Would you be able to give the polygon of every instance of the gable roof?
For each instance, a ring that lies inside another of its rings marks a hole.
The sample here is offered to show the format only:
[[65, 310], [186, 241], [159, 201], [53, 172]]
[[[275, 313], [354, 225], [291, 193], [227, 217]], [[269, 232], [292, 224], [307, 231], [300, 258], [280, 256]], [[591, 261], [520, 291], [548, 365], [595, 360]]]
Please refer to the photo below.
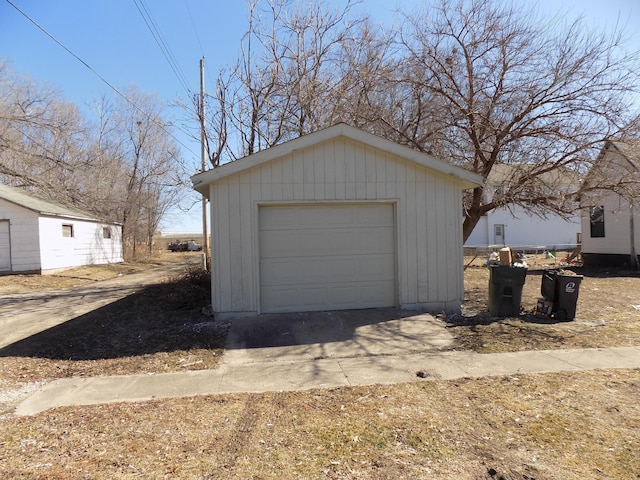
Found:
[[627, 160], [637, 169], [640, 170], [640, 138], [634, 138], [636, 139], [614, 140], [607, 142], [603, 150], [605, 150], [609, 147], [613, 147]]
[[208, 195], [208, 184], [229, 176], [271, 161], [297, 150], [303, 149], [322, 142], [342, 137], [370, 146], [446, 175], [450, 175], [461, 181], [465, 189], [480, 186], [483, 181], [481, 176], [459, 167], [449, 164], [434, 157], [361, 130], [343, 123], [339, 124], [299, 137], [295, 139], [269, 148], [248, 156], [201, 173], [191, 177], [194, 189], [204, 195]]
[[5, 200], [16, 205], [43, 215], [99, 221], [93, 215], [75, 208], [55, 203], [39, 198], [20, 189], [4, 185], [0, 185], [0, 199]]

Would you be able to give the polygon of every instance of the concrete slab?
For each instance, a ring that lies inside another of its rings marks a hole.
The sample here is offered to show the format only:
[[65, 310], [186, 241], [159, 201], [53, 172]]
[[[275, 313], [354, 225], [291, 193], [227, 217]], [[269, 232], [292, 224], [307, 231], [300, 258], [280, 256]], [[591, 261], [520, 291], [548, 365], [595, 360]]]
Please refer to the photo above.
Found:
[[561, 371], [572, 371], [602, 368], [640, 368], [640, 347], [599, 349], [513, 352], [509, 353], [481, 354], [467, 351], [435, 352], [388, 356], [369, 356], [346, 358], [305, 360], [296, 362], [268, 361], [254, 363], [222, 364], [219, 369], [179, 373], [63, 379], [48, 384], [21, 403], [15, 413], [19, 415], [32, 415], [54, 407], [129, 401], [144, 401], [152, 399], [223, 393], [301, 390], [315, 388], [420, 381], [416, 373], [420, 371], [426, 380]]
[[343, 386], [348, 386], [349, 383], [337, 361], [333, 360], [317, 360], [308, 362], [267, 362], [260, 364], [243, 364], [232, 366], [221, 366], [222, 380], [218, 393], [246, 392], [286, 391]]
[[377, 383], [382, 384], [389, 384], [415, 381], [417, 377], [412, 370], [412, 365], [408, 363], [406, 357], [384, 356], [378, 357], [364, 357], [338, 360], [340, 366], [345, 376], [348, 381], [349, 385], [369, 385]]
[[517, 352], [499, 353], [487, 355], [478, 355], [466, 361], [462, 360], [458, 363], [458, 367], [465, 371], [468, 376], [507, 375], [519, 373], [532, 373], [547, 372], [563, 370], [578, 370], [575, 366], [560, 359], [549, 356], [546, 352], [534, 351], [528, 351], [524, 352]]
[[567, 363], [578, 369], [611, 368], [636, 368], [638, 365], [638, 347], [617, 347], [613, 348], [590, 349], [572, 350], [554, 350], [546, 352], [549, 356]]
[[271, 361], [296, 361], [329, 358], [343, 358], [379, 355], [401, 355], [413, 352], [439, 351], [451, 345], [453, 337], [444, 327], [444, 323], [436, 319], [432, 315], [394, 309], [370, 309], [364, 310], [263, 315], [252, 318], [237, 319], [232, 321], [223, 361], [232, 364]]

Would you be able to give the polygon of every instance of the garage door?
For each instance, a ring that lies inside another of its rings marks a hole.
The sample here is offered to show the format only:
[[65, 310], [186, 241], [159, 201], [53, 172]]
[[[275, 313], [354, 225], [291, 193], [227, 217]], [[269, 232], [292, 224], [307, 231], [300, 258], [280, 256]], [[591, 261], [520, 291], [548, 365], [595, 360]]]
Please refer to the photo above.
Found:
[[260, 298], [262, 312], [312, 311], [394, 306], [396, 302], [395, 259], [395, 233], [394, 210], [392, 204], [360, 204], [346, 205], [264, 206], [259, 211]]
[[0, 271], [9, 271], [11, 267], [10, 264], [10, 249], [9, 226], [9, 221], [3, 219], [0, 223]]

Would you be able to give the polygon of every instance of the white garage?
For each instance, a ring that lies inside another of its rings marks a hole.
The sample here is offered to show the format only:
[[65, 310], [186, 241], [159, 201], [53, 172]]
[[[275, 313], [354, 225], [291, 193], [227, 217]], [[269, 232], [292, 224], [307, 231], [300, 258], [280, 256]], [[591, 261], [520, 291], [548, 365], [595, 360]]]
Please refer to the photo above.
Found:
[[218, 318], [239, 317], [263, 313], [394, 307], [435, 311], [459, 311], [463, 297], [462, 266], [462, 190], [478, 185], [481, 180], [477, 175], [342, 123], [191, 177], [195, 188], [211, 201], [212, 308]]

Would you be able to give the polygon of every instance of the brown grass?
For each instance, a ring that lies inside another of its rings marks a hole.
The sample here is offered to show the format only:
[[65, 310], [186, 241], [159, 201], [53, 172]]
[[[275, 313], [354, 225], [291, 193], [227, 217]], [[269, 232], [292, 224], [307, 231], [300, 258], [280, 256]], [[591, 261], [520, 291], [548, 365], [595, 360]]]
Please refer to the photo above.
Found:
[[[60, 408], [22, 419], [0, 414], [0, 479], [122, 479], [145, 478], [219, 479], [323, 479], [527, 479], [640, 478], [640, 408], [637, 400], [640, 389], [640, 369], [522, 375], [450, 381], [425, 380], [407, 384], [318, 390], [303, 392], [207, 396], [140, 403]], [[64, 328], [13, 346], [14, 352], [0, 357], [0, 390], [6, 392], [63, 376], [166, 371], [216, 367], [225, 330], [201, 311], [208, 301], [206, 278], [188, 273], [85, 316]], [[613, 274], [584, 275], [575, 322], [558, 322], [524, 314], [516, 318], [492, 319], [486, 313], [488, 274], [483, 267], [470, 267], [465, 274], [466, 296], [464, 314], [448, 320], [458, 348], [490, 351], [640, 344], [638, 313], [632, 305], [640, 305], [640, 278]], [[532, 311], [540, 288], [540, 277], [531, 272], [524, 287], [523, 308]]]
[[150, 402], [55, 409], [29, 418], [4, 419], [0, 448], [0, 476], [4, 478], [57, 479], [81, 478], [92, 479], [159, 478], [218, 479], [244, 478], [395, 479], [442, 478], [451, 479], [578, 479], [591, 478], [632, 479], [640, 475], [640, 411], [637, 401], [640, 378], [638, 370], [606, 371], [509, 376], [498, 378], [448, 381], [427, 381], [398, 385], [316, 390], [305, 392], [225, 395]]
[[[147, 286], [134, 294], [69, 321], [0, 349], [0, 387], [6, 390], [17, 391], [25, 385], [63, 377], [170, 372], [214, 368], [220, 360], [228, 326], [214, 322], [208, 311], [210, 300], [210, 282], [209, 275], [192, 265], [193, 255], [171, 257], [168, 264], [185, 263], [185, 268], [168, 281]], [[0, 401], [0, 413], [11, 409], [14, 403]], [[88, 267], [80, 271], [82, 277], [94, 274], [95, 267]], [[33, 280], [41, 284], [58, 281], [47, 276]], [[126, 269], [128, 265], [121, 265], [118, 269]], [[146, 268], [157, 265], [151, 262]], [[113, 266], [104, 269], [111, 271]]]
[[448, 317], [449, 326], [456, 339], [456, 348], [474, 350], [482, 353], [542, 349], [573, 348], [590, 348], [640, 345], [640, 275], [619, 271], [588, 270], [573, 268], [575, 272], [583, 275], [579, 293], [575, 320], [570, 322], [559, 321], [534, 314], [535, 307], [540, 294], [542, 266], [536, 263], [528, 272], [522, 295], [522, 312], [518, 317], [493, 318], [488, 315], [488, 289], [489, 273], [485, 267], [473, 265], [465, 271], [465, 299], [462, 315]]

